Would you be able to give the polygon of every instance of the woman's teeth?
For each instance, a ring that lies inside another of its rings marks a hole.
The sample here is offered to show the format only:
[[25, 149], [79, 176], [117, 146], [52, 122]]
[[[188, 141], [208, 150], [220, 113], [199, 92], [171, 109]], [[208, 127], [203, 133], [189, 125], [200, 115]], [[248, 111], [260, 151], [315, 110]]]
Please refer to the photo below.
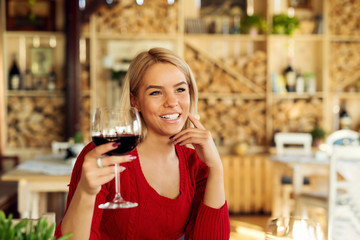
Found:
[[169, 120], [173, 120], [178, 118], [180, 115], [181, 114], [170, 114], [166, 115], [162, 115], [161, 118]]

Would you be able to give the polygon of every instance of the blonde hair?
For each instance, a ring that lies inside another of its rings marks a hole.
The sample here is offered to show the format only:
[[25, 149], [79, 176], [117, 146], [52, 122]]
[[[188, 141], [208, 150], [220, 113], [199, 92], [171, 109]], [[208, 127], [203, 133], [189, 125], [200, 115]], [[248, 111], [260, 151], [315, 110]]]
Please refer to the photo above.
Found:
[[[189, 87], [190, 99], [190, 113], [195, 116], [197, 115], [197, 111], [198, 93], [195, 79], [191, 70], [187, 63], [181, 58], [173, 52], [167, 49], [163, 48], [153, 48], [149, 50], [139, 53], [132, 61], [130, 65], [126, 75], [124, 79], [124, 83], [122, 89], [120, 102], [120, 106], [125, 108], [131, 106], [130, 99], [131, 94], [132, 96], [137, 97], [144, 76], [147, 70], [152, 66], [157, 63], [169, 63], [177, 67], [184, 75]], [[146, 133], [146, 125], [140, 113], [142, 124], [142, 137], [145, 137]], [[191, 124], [189, 120], [187, 120], [184, 127], [185, 128], [189, 127]]]

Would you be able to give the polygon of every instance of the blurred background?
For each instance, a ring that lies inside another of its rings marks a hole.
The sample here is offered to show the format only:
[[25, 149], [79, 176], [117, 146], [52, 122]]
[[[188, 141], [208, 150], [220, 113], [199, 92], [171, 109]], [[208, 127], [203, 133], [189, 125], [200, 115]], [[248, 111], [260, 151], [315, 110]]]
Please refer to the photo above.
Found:
[[[0, 51], [0, 157], [3, 162], [12, 158], [17, 166], [46, 154], [53, 155], [62, 149], [66, 159], [74, 159], [83, 145], [91, 141], [90, 130], [91, 115], [96, 107], [117, 104], [123, 79], [130, 61], [139, 51], [159, 46], [171, 49], [184, 58], [193, 70], [199, 89], [199, 112], [203, 125], [210, 130], [224, 161], [226, 194], [232, 219], [263, 228], [267, 220], [273, 213], [274, 198], [281, 198], [274, 190], [274, 164], [270, 156], [277, 154], [274, 137], [276, 133], [310, 133], [313, 153], [324, 151], [321, 147], [330, 134], [341, 129], [360, 131], [360, 2], [348, 0], [267, 0], [77, 0], [1, 0]], [[3, 178], [2, 184], [14, 183], [10, 187], [1, 185], [0, 209], [21, 216], [18, 200], [24, 173], [20, 173], [16, 178]], [[27, 194], [42, 193], [34, 197], [47, 202], [48, 210], [57, 212], [57, 218], [62, 216], [66, 193], [66, 186], [49, 191], [46, 187], [29, 189]], [[66, 183], [70, 173], [56, 174], [55, 181]], [[20, 209], [33, 209], [32, 203], [24, 204]], [[2, 164], [3, 175], [12, 167]], [[34, 181], [47, 181], [40, 178]]]

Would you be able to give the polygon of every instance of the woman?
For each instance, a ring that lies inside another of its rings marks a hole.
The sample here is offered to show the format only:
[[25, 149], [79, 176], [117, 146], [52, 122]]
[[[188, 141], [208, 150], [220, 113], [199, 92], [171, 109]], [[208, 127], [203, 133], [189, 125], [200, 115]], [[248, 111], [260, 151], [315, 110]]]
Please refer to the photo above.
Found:
[[[73, 233], [73, 239], [179, 239], [185, 235], [185, 239], [229, 239], [230, 228], [228, 210], [225, 199], [222, 164], [217, 150], [210, 134], [196, 118], [197, 90], [194, 78], [188, 65], [180, 58], [170, 51], [162, 48], [154, 48], [139, 54], [131, 63], [126, 77], [122, 97], [122, 104], [130, 104], [139, 110], [144, 130], [141, 143], [127, 156], [102, 157], [102, 167], [97, 166], [97, 158], [116, 147], [116, 144], [109, 143], [95, 147], [91, 142], [86, 146], [78, 158], [72, 174], [65, 216], [56, 230], [56, 236], [67, 233]], [[121, 176], [121, 191], [124, 198], [139, 203], [139, 207], [117, 210], [103, 210], [96, 207], [101, 203], [112, 199], [114, 195], [114, 163], [121, 163], [126, 169]], [[192, 145], [193, 149], [184, 145]]]

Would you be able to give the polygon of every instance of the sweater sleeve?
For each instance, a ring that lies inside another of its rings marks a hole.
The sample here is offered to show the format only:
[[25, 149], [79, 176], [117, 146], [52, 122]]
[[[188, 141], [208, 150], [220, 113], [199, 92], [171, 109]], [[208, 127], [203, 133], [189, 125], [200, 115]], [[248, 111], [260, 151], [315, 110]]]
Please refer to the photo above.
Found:
[[[85, 155], [95, 147], [93, 143], [91, 142], [87, 144], [77, 158], [72, 173], [70, 182], [68, 186], [69, 186], [69, 190], [67, 200], [65, 212], [65, 214], [67, 210], [74, 194], [78, 183], [80, 179], [82, 170], [82, 167], [84, 160]], [[61, 227], [62, 220], [61, 220], [56, 229], [54, 234], [56, 238], [58, 238], [62, 236]]]
[[192, 205], [192, 211], [191, 216], [185, 231], [185, 239], [208, 240], [226, 240], [230, 238], [230, 225], [228, 207], [226, 202], [220, 209], [216, 209], [208, 206], [203, 203], [203, 199], [208, 175], [208, 167], [200, 160], [194, 151], [193, 159], [195, 159], [191, 172], [195, 181], [195, 192]]

